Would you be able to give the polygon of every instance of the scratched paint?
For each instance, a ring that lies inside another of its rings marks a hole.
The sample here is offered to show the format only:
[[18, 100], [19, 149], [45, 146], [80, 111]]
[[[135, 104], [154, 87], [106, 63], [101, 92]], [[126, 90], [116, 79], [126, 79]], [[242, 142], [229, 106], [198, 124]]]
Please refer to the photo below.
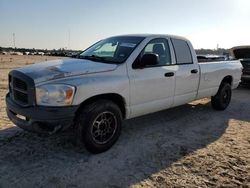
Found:
[[89, 60], [77, 59], [68, 58], [66, 59], [58, 60], [39, 63], [17, 69], [19, 71], [24, 73], [33, 79], [36, 84], [50, 80], [53, 80], [68, 77], [83, 75], [110, 71], [115, 70], [117, 66], [116, 64], [110, 64], [95, 62]]

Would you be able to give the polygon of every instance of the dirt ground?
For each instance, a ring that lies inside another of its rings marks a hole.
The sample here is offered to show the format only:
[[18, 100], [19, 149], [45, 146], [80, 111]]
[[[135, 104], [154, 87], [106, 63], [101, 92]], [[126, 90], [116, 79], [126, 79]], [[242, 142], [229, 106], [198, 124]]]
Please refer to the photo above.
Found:
[[234, 91], [232, 101], [228, 109], [221, 112], [215, 111], [211, 108], [209, 99], [199, 100], [186, 105], [126, 121], [123, 125], [122, 135], [118, 141], [109, 151], [97, 155], [93, 155], [75, 146], [74, 135], [70, 131], [50, 136], [39, 136], [24, 131], [13, 125], [6, 116], [4, 98], [7, 91], [7, 74], [11, 69], [35, 62], [51, 59], [53, 57], [23, 56], [7, 56], [1, 55], [0, 60], [0, 179], [0, 187], [61, 187], [65, 188], [82, 187], [207, 187], [250, 187], [250, 87], [241, 87]]

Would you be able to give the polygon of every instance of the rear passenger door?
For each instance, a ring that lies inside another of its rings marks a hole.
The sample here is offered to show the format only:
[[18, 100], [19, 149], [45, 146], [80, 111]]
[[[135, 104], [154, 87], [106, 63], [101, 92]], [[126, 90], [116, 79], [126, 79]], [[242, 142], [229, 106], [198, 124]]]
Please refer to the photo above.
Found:
[[191, 44], [184, 40], [178, 39], [171, 39], [175, 54], [176, 64], [178, 66], [175, 79], [176, 79], [175, 90], [174, 102], [174, 106], [177, 106], [191, 101], [195, 99], [197, 94], [199, 82], [199, 65], [193, 60], [191, 50]]

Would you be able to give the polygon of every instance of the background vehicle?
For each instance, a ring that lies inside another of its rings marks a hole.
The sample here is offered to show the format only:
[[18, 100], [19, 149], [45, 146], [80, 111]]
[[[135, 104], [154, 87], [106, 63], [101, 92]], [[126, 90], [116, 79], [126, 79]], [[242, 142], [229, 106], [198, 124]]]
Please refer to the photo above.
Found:
[[239, 46], [237, 47], [233, 47], [231, 50], [232, 55], [237, 59], [239, 59], [240, 60], [243, 67], [243, 73], [241, 79], [243, 83], [250, 83], [250, 46]]
[[197, 55], [197, 58], [199, 63], [204, 62], [221, 61], [227, 60], [225, 56], [213, 55]]
[[120, 136], [122, 120], [140, 116], [187, 103], [200, 98], [211, 97], [212, 107], [217, 110], [225, 110], [231, 101], [231, 90], [237, 87], [240, 81], [242, 70], [239, 60], [231, 61], [208, 62], [199, 64], [194, 50], [190, 42], [186, 38], [168, 35], [128, 35], [108, 38], [95, 44], [80, 54], [77, 59], [67, 59], [37, 64], [11, 71], [9, 75], [9, 92], [6, 97], [8, 117], [18, 126], [26, 130], [37, 132], [47, 131], [51, 132], [68, 127], [69, 125], [74, 124], [79, 143], [84, 144], [89, 151], [96, 153], [105, 151], [113, 145]]

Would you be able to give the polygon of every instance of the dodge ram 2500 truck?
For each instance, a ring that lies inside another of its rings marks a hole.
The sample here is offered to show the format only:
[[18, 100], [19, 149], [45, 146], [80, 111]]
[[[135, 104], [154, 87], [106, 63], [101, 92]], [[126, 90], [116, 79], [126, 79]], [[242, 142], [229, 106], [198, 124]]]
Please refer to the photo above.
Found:
[[177, 106], [206, 97], [211, 97], [211, 105], [215, 110], [225, 110], [231, 101], [232, 89], [237, 87], [240, 81], [242, 72], [242, 66], [239, 61], [226, 61], [198, 63], [196, 54], [190, 42], [186, 38], [168, 35], [147, 35], [129, 35], [112, 37], [99, 41], [81, 53], [77, 57], [41, 63], [13, 70], [9, 74], [9, 92], [6, 97], [7, 113], [12, 122], [23, 129], [35, 132], [51, 132], [73, 126], [79, 143], [87, 148], [90, 152], [97, 153], [107, 150], [114, 144], [120, 135], [122, 120], [144, 115]]

